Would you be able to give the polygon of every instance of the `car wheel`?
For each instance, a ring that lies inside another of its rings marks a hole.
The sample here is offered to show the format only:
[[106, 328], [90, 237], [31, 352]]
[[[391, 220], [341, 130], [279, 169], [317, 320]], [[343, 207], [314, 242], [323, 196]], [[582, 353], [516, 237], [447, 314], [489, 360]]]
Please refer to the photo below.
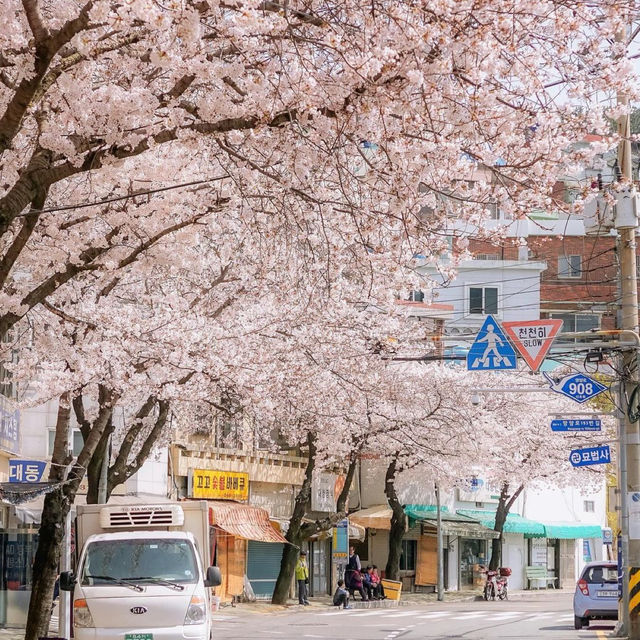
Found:
[[574, 627], [577, 631], [589, 625], [589, 621], [588, 618], [583, 618], [578, 616], [574, 616]]

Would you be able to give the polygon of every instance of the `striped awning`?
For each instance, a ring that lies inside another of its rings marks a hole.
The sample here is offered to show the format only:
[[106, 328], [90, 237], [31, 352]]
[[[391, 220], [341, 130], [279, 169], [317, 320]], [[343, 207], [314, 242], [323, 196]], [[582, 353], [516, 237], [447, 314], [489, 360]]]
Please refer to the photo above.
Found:
[[240, 538], [263, 542], [288, 543], [282, 535], [271, 523], [267, 511], [258, 507], [234, 502], [208, 501], [209, 509], [209, 523], [215, 528]]

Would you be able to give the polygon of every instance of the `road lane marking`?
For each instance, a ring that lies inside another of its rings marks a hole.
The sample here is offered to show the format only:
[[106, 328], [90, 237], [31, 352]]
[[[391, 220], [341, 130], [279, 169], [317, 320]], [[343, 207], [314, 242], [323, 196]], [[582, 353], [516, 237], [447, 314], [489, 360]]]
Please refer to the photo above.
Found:
[[420, 619], [429, 619], [449, 616], [453, 612], [432, 612], [418, 616], [416, 616]]
[[392, 618], [404, 617], [414, 615], [417, 613], [414, 611], [409, 611], [407, 612], [393, 613], [388, 615], [387, 617]]
[[598, 640], [605, 640], [607, 637], [604, 631], [600, 630], [597, 630], [596, 633]]
[[451, 619], [456, 620], [470, 620], [476, 618], [484, 617], [491, 614], [488, 612], [482, 611], [480, 612], [463, 612], [461, 615], [455, 616]]

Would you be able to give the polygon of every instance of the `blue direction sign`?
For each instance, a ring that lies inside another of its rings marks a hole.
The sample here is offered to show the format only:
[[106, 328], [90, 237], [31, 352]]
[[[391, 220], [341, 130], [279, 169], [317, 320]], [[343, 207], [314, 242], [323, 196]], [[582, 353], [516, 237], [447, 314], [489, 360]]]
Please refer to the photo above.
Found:
[[572, 450], [569, 457], [569, 460], [574, 467], [587, 466], [587, 465], [604, 464], [611, 462], [609, 445], [603, 445], [603, 446], [580, 449]]
[[569, 432], [580, 431], [597, 432], [601, 431], [601, 419], [556, 419], [551, 421], [551, 430], [555, 432]]
[[490, 315], [488, 315], [467, 355], [467, 370], [496, 370], [515, 369], [517, 365], [516, 352], [509, 342], [498, 322]]
[[579, 403], [583, 403], [601, 393], [608, 388], [595, 380], [584, 374], [578, 373], [568, 375], [559, 380], [554, 380], [545, 373], [545, 376], [550, 383], [551, 390], [564, 395]]

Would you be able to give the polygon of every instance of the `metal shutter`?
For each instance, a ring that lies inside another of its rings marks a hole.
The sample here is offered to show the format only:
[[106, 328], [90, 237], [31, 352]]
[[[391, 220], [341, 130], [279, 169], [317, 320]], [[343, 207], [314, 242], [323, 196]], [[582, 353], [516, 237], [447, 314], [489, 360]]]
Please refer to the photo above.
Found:
[[250, 540], [248, 543], [248, 552], [247, 575], [255, 594], [258, 599], [271, 599], [280, 568], [283, 550], [283, 544], [259, 542]]

